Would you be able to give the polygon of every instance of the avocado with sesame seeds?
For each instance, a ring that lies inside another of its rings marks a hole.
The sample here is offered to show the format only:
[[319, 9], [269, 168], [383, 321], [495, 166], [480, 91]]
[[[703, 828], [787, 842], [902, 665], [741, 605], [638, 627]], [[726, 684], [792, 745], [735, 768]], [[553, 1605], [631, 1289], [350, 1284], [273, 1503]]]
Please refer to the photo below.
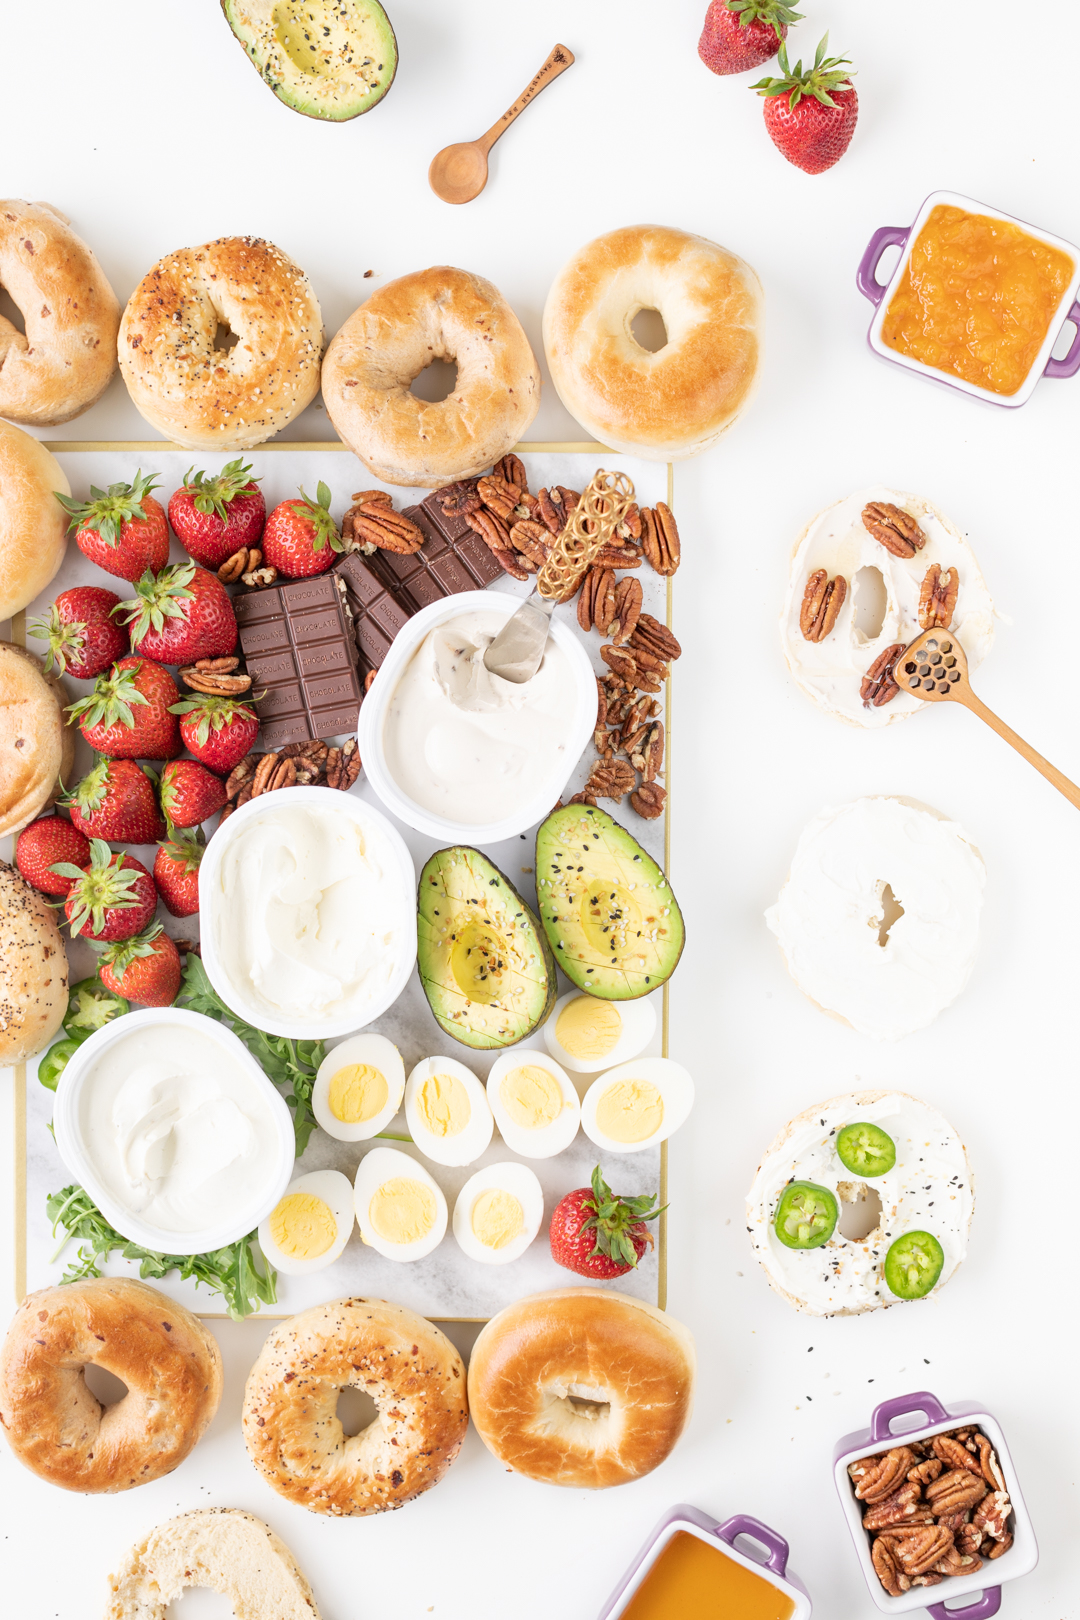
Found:
[[286, 106], [307, 116], [329, 121], [347, 121], [368, 111], [384, 98], [396, 74], [398, 55], [395, 33], [379, 0], [221, 0], [222, 9], [233, 33], [267, 85]]
[[535, 867], [540, 918], [558, 965], [576, 987], [603, 1000], [628, 1000], [650, 994], [671, 976], [680, 958], [685, 940], [682, 913], [663, 871], [626, 829], [604, 811], [584, 804], [570, 804], [553, 810], [537, 831]]
[[438, 850], [424, 865], [418, 888], [418, 972], [430, 1007], [441, 1028], [454, 1039], [474, 1049], [497, 1049], [512, 1046], [532, 1033], [550, 1014], [557, 992], [554, 960], [536, 915], [505, 876], [480, 851], [464, 845]]

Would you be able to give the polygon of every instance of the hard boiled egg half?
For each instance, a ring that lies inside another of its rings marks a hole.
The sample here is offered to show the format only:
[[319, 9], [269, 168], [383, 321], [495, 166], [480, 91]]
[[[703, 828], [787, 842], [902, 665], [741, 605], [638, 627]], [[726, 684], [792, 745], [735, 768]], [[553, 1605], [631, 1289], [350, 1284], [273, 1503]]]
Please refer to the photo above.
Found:
[[386, 1258], [399, 1261], [416, 1261], [431, 1253], [443, 1239], [448, 1222], [448, 1209], [444, 1193], [424, 1166], [408, 1154], [395, 1149], [375, 1148], [368, 1152], [359, 1165], [354, 1182], [354, 1207], [363, 1241]]
[[498, 1128], [508, 1148], [526, 1158], [541, 1159], [550, 1157], [566, 1149], [576, 1135], [580, 1121], [580, 1101], [573, 1083], [558, 1063], [544, 1052], [517, 1048], [498, 1057], [489, 1072], [486, 1087], [487, 1097]]
[[471, 1177], [458, 1194], [453, 1213], [453, 1233], [466, 1256], [484, 1263], [503, 1264], [517, 1259], [535, 1239], [543, 1220], [544, 1195], [536, 1174], [526, 1166], [511, 1161], [485, 1167]]
[[320, 1065], [312, 1091], [312, 1110], [320, 1127], [338, 1140], [351, 1141], [368, 1139], [384, 1130], [400, 1107], [405, 1085], [404, 1064], [396, 1047], [384, 1035], [358, 1034], [345, 1040], [331, 1050]]
[[655, 1034], [656, 1014], [651, 999], [611, 1002], [575, 990], [559, 998], [543, 1029], [545, 1041], [553, 1057], [573, 1073], [587, 1073], [631, 1059], [644, 1050]]
[[487, 1148], [493, 1133], [493, 1118], [484, 1087], [476, 1075], [463, 1064], [452, 1058], [434, 1057], [422, 1060], [411, 1072], [405, 1088], [404, 1103], [409, 1133], [420, 1151], [435, 1162], [448, 1166], [462, 1166], [474, 1162]]
[[582, 1103], [582, 1129], [599, 1148], [619, 1154], [640, 1151], [662, 1142], [682, 1125], [693, 1107], [695, 1085], [687, 1070], [672, 1060], [661, 1058], [638, 1058], [605, 1072], [591, 1084]]
[[324, 1269], [340, 1257], [353, 1230], [353, 1189], [347, 1177], [338, 1170], [321, 1170], [307, 1173], [294, 1180], [270, 1213], [258, 1226], [258, 1239], [261, 1250], [269, 1263], [286, 1275], [300, 1275]]

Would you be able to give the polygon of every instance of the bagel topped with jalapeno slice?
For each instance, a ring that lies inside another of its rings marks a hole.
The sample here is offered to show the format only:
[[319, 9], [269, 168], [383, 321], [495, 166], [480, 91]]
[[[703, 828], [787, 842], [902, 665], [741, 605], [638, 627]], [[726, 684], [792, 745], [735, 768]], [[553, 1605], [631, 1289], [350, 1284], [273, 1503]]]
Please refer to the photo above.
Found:
[[938, 1110], [908, 1093], [869, 1089], [837, 1096], [794, 1117], [771, 1143], [759, 1167], [747, 1201], [747, 1223], [752, 1247], [773, 1289], [798, 1310], [817, 1316], [848, 1315], [925, 1297], [948, 1282], [966, 1256], [968, 1234], [974, 1207], [974, 1179], [963, 1142]]

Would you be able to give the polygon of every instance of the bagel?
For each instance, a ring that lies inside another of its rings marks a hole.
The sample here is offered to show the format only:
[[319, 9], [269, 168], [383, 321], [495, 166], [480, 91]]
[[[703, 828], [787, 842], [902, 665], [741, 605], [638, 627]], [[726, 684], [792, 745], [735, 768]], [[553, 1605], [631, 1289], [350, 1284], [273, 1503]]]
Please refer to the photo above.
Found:
[[[216, 1413], [222, 1389], [222, 1363], [216, 1340], [193, 1314], [151, 1286], [133, 1279], [104, 1277], [41, 1289], [27, 1296], [19, 1307], [0, 1350], [0, 1421], [15, 1457], [38, 1476], [65, 1489], [87, 1493], [118, 1492], [151, 1482], [174, 1470], [194, 1448]], [[87, 1387], [84, 1372], [88, 1363], [103, 1367], [128, 1385], [127, 1394], [105, 1409]]]
[[59, 463], [43, 443], [9, 423], [0, 420], [0, 621], [24, 609], [51, 583], [65, 556], [69, 520], [55, 493], [70, 495], [70, 484]]
[[[242, 1431], [256, 1469], [279, 1494], [310, 1511], [332, 1515], [367, 1515], [398, 1508], [439, 1482], [459, 1452], [468, 1423], [465, 1368], [454, 1346], [440, 1330], [408, 1309], [379, 1300], [347, 1298], [305, 1310], [272, 1330], [246, 1382]], [[339, 1394], [347, 1385], [359, 1388], [374, 1398], [379, 1416], [357, 1435], [346, 1437], [335, 1411]]]
[[528, 1297], [499, 1312], [481, 1329], [470, 1359], [468, 1389], [472, 1419], [485, 1445], [508, 1468], [541, 1482], [580, 1488], [605, 1488], [645, 1476], [665, 1460], [679, 1438], [691, 1411], [696, 1351], [689, 1331], [666, 1313], [631, 1296], [587, 1287], [570, 1287]]
[[168, 1606], [188, 1587], [209, 1588], [228, 1598], [235, 1620], [320, 1620], [311, 1588], [288, 1548], [263, 1522], [243, 1510], [219, 1507], [190, 1511], [159, 1525], [129, 1552], [118, 1574], [110, 1576], [111, 1597], [104, 1620], [166, 1620]]
[[[552, 283], [543, 315], [544, 344], [554, 386], [567, 410], [593, 436], [612, 449], [652, 460], [681, 460], [707, 448], [734, 423], [749, 402], [757, 382], [762, 350], [764, 305], [760, 281], [751, 267], [731, 252], [702, 237], [669, 227], [645, 225], [617, 229], [590, 242], [575, 254]], [[657, 310], [664, 323], [668, 340], [655, 354], [639, 345], [631, 324], [641, 310]]]
[[104, 392], [116, 368], [116, 342], [120, 316], [119, 303], [92, 251], [70, 228], [66, 218], [47, 204], [11, 200], [0, 203], [0, 283], [24, 317], [25, 334], [0, 316], [0, 417], [39, 428], [63, 424], [87, 410]]
[[[436, 487], [484, 472], [515, 446], [537, 413], [540, 394], [539, 368], [519, 320], [497, 289], [484, 278], [452, 267], [436, 266], [389, 282], [348, 318], [327, 349], [322, 376], [323, 399], [335, 430], [374, 475], [388, 483], [413, 487]], [[453, 393], [435, 404], [418, 398], [409, 390], [414, 379], [435, 359], [456, 361], [457, 376]]]
[[68, 1010], [68, 967], [65, 947], [54, 908], [8, 864], [0, 861], [0, 1067], [21, 1062], [43, 1049], [56, 1034]]
[[66, 714], [67, 695], [60, 676], [45, 672], [41, 661], [34, 654], [13, 643], [0, 641], [0, 836], [21, 830], [55, 799], [64, 783], [70, 782], [75, 753], [75, 731]]
[[[275, 245], [253, 237], [224, 237], [195, 248], [177, 250], [158, 261], [135, 289], [124, 312], [119, 333], [119, 364], [134, 404], [147, 421], [170, 440], [186, 448], [202, 450], [250, 449], [276, 434], [312, 402], [318, 390], [324, 330], [319, 304], [305, 273]], [[237, 340], [229, 350], [216, 346], [219, 327], [226, 327]]]

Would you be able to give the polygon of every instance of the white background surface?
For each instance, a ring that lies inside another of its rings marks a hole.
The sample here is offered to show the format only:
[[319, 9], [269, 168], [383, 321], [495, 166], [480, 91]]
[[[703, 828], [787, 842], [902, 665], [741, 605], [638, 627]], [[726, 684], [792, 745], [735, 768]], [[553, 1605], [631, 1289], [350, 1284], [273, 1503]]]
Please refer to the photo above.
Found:
[[[214, 1502], [262, 1515], [296, 1551], [328, 1620], [591, 1619], [652, 1521], [675, 1500], [758, 1515], [780, 1530], [824, 1620], [873, 1616], [829, 1477], [834, 1440], [867, 1422], [873, 1402], [915, 1387], [985, 1402], [1004, 1426], [1043, 1551], [1038, 1572], [1004, 1593], [1003, 1612], [1034, 1620], [1069, 1620], [1080, 1612], [1075, 1571], [1080, 1426], [1075, 1409], [1077, 812], [967, 713], [936, 709], [877, 736], [849, 730], [819, 714], [788, 682], [774, 629], [790, 546], [806, 519], [831, 500], [878, 477], [933, 498], [970, 536], [1000, 609], [1011, 616], [977, 682], [981, 695], [1073, 777], [1080, 777], [1073, 642], [1080, 590], [1073, 480], [1080, 383], [1044, 382], [1020, 413], [976, 405], [872, 360], [862, 339], [871, 313], [854, 288], [854, 266], [876, 225], [909, 222], [927, 191], [950, 186], [1080, 241], [1080, 201], [1067, 173], [1074, 140], [1072, 102], [1042, 71], [1075, 20], [1068, 0], [1044, 0], [1022, 30], [1007, 0], [915, 10], [897, 0], [808, 0], [792, 44], [807, 55], [825, 26], [856, 61], [862, 115], [852, 148], [836, 170], [812, 179], [786, 164], [769, 143], [747, 78], [714, 79], [695, 56], [704, 0], [562, 0], [536, 8], [484, 0], [391, 0], [403, 65], [384, 105], [340, 129], [293, 116], [260, 83], [212, 3], [52, 3], [45, 26], [4, 0], [7, 73], [0, 117], [7, 188], [60, 206], [97, 252], [122, 299], [161, 253], [228, 232], [271, 237], [309, 270], [331, 332], [382, 279], [441, 261], [487, 274], [518, 309], [536, 349], [546, 286], [569, 253], [602, 230], [644, 219], [695, 229], [742, 253], [763, 276], [769, 344], [758, 402], [715, 452], [677, 469], [676, 496], [686, 560], [679, 578], [674, 885], [686, 909], [690, 944], [674, 985], [673, 1052], [697, 1074], [698, 1111], [673, 1148], [671, 1306], [695, 1331], [702, 1361], [695, 1418], [673, 1458], [645, 1481], [596, 1498], [506, 1476], [472, 1434], [445, 1483], [400, 1513], [376, 1520], [322, 1521], [276, 1498], [247, 1464], [238, 1425], [242, 1386], [263, 1329], [219, 1326], [229, 1376], [213, 1430], [175, 1476], [119, 1498], [72, 1498], [34, 1479], [0, 1450], [4, 1609], [32, 1620], [97, 1620], [106, 1579], [132, 1541], [173, 1512]], [[789, 1115], [859, 1080], [911, 1086], [942, 1108], [968, 1142], [980, 1190], [969, 1260], [935, 1301], [832, 1323], [800, 1318], [766, 1288], [741, 1232], [742, 1200], [761, 1150]], [[989, 870], [982, 950], [968, 991], [928, 1032], [881, 1049], [817, 1013], [791, 984], [763, 922], [802, 826], [821, 806], [869, 792], [908, 793], [959, 819], [981, 846]], [[579, 59], [496, 148], [488, 192], [458, 211], [432, 197], [424, 176], [435, 149], [487, 127], [559, 38]], [[95, 410], [52, 436], [148, 437], [118, 382]], [[578, 437], [549, 387], [531, 437]], [[294, 426], [298, 437], [326, 435], [317, 409]], [[195, 1620], [198, 1599], [184, 1599], [174, 1613]]]

